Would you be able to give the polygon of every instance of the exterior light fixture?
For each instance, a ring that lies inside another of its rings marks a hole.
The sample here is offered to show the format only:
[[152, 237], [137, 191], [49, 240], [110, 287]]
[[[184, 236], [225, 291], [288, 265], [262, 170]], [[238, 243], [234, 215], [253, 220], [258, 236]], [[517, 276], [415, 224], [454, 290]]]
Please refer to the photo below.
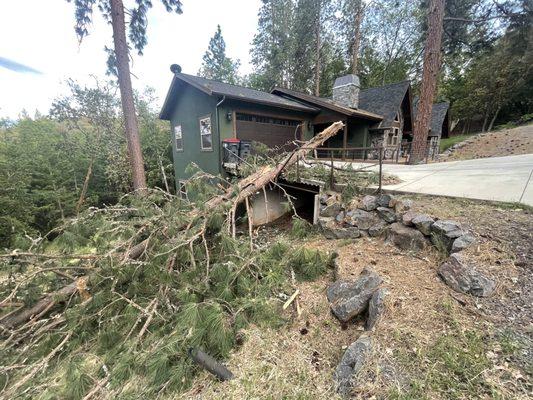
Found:
[[233, 117], [233, 113], [230, 111], [229, 110], [226, 114], [226, 118], [228, 121], [232, 121]]

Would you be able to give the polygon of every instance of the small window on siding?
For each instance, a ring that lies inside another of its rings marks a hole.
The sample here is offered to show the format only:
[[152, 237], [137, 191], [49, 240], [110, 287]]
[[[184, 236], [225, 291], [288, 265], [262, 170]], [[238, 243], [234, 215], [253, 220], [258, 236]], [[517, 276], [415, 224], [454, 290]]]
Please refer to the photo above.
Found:
[[200, 127], [201, 143], [201, 150], [212, 150], [212, 137], [211, 116], [200, 118], [199, 123]]
[[174, 129], [175, 137], [175, 142], [176, 150], [179, 151], [183, 151], [183, 146], [182, 129], [181, 125], [176, 125]]

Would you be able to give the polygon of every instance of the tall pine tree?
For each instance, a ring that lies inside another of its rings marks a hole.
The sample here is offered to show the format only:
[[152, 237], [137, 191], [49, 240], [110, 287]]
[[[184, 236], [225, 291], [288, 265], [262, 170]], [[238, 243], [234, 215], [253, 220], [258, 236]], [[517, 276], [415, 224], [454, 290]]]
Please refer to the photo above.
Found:
[[226, 45], [222, 34], [220, 25], [218, 25], [217, 30], [214, 35], [210, 40], [208, 48], [203, 57], [203, 62], [200, 70], [199, 71], [199, 75], [206, 78], [232, 84], [239, 83], [238, 70], [240, 64], [238, 60], [234, 61], [230, 58], [226, 56]]
[[268, 90], [276, 85], [286, 87], [292, 87], [292, 77], [294, 61], [292, 59], [292, 50], [293, 46], [291, 34], [294, 18], [294, 6], [292, 0], [262, 0], [262, 4], [258, 16], [258, 31], [254, 37], [251, 50], [252, 60], [255, 72], [250, 78], [250, 83], [259, 89]]

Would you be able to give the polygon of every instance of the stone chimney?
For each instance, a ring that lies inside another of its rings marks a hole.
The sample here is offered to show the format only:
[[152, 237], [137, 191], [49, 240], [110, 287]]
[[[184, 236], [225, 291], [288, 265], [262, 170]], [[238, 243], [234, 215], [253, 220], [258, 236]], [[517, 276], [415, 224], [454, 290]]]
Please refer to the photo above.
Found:
[[360, 85], [359, 79], [357, 75], [352, 74], [336, 78], [333, 88], [333, 94], [332, 99], [336, 102], [340, 103], [344, 106], [355, 109], [358, 108]]

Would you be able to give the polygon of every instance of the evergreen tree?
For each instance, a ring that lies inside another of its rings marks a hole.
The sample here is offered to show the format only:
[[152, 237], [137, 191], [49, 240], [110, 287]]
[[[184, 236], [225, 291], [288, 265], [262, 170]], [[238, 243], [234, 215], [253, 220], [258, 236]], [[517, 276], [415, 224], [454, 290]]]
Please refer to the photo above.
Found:
[[220, 25], [217, 25], [217, 30], [214, 35], [210, 40], [208, 48], [203, 57], [203, 61], [202, 66], [199, 72], [199, 75], [209, 79], [213, 79], [219, 81], [234, 84], [239, 82], [238, 71], [239, 65], [239, 61], [234, 61], [230, 58], [226, 56], [226, 45], [222, 35]]
[[293, 26], [294, 16], [294, 5], [292, 0], [262, 0], [262, 4], [258, 16], [258, 31], [254, 37], [251, 50], [252, 60], [252, 64], [255, 70], [254, 74], [250, 77], [250, 83], [259, 89], [270, 90], [273, 86], [292, 87], [292, 80], [293, 66], [295, 62], [291, 58], [293, 53], [292, 50], [293, 43], [291, 37], [291, 31]]
[[[109, 54], [108, 64], [117, 74], [120, 89], [124, 120], [124, 126], [128, 147], [128, 152], [134, 189], [142, 193], [146, 190], [146, 180], [143, 157], [141, 148], [138, 122], [135, 107], [129, 67], [129, 45], [126, 36], [126, 27], [125, 12], [131, 17], [128, 24], [129, 32], [129, 41], [140, 55], [147, 43], [147, 12], [152, 6], [151, 0], [136, 0], [134, 8], [126, 11], [122, 0], [67, 0], [74, 1], [76, 22], [75, 30], [80, 41], [87, 35], [94, 7], [96, 4], [106, 20], [111, 24], [113, 30], [114, 52]], [[181, 13], [181, 0], [161, 0], [168, 12]]]

